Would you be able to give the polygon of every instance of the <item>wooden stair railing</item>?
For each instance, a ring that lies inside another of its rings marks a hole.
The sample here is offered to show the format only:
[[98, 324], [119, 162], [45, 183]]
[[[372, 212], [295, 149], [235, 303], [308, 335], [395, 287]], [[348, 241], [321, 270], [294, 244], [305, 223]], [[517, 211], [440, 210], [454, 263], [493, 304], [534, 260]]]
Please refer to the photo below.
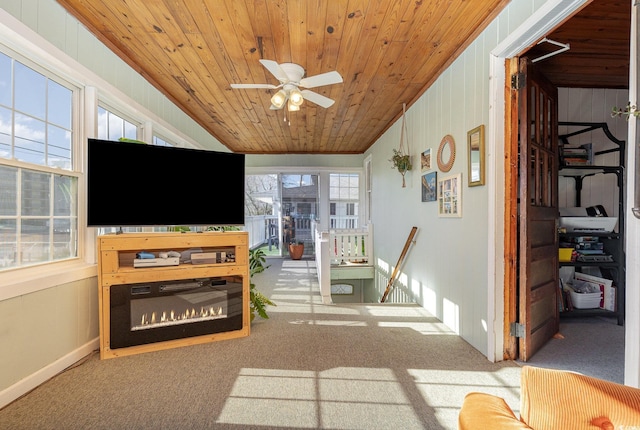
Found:
[[413, 239], [417, 231], [417, 227], [415, 225], [411, 230], [405, 244], [401, 254], [396, 265], [388, 282], [387, 286], [381, 299], [379, 303], [383, 303], [387, 300], [388, 295], [392, 288], [396, 277], [405, 258], [411, 244], [414, 243]]

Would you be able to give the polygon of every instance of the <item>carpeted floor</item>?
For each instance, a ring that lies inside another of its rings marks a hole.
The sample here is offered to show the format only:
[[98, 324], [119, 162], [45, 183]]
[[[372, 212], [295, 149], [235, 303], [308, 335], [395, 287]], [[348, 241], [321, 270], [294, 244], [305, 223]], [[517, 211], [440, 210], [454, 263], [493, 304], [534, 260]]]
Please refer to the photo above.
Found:
[[470, 391], [484, 391], [502, 396], [516, 412], [518, 407], [520, 367], [514, 362], [492, 363], [419, 306], [382, 304], [322, 305], [319, 295], [314, 260], [270, 259], [271, 268], [253, 278], [259, 289], [279, 305], [268, 309], [271, 319], [254, 321], [250, 337], [100, 361], [96, 353], [0, 411], [0, 428], [5, 429], [302, 429], [456, 429], [458, 411], [465, 394]]
[[561, 319], [559, 334], [544, 345], [526, 364], [535, 366], [574, 371], [587, 375], [619, 383], [624, 383], [624, 357], [625, 327], [618, 325], [616, 318], [591, 317], [579, 318]]

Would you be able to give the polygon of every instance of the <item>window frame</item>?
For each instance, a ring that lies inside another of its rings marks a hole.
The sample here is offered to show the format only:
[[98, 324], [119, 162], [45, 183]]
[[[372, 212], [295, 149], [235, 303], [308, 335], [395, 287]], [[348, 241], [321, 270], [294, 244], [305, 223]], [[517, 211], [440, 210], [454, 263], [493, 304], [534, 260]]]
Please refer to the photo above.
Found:
[[[48, 81], [52, 81], [67, 89], [71, 92], [71, 139], [70, 143], [71, 161], [69, 169], [50, 166], [45, 158], [45, 164], [38, 164], [11, 158], [0, 157], [0, 165], [16, 168], [22, 171], [26, 170], [53, 175], [59, 175], [75, 179], [77, 184], [76, 207], [75, 217], [76, 221], [76, 255], [63, 258], [19, 265], [0, 270], [0, 286], [4, 283], [5, 278], [11, 278], [14, 271], [22, 276], [27, 271], [37, 276], [41, 273], [50, 273], [51, 270], [56, 271], [58, 266], [66, 268], [70, 265], [77, 265], [84, 255], [83, 214], [82, 208], [84, 204], [82, 189], [82, 181], [83, 177], [82, 168], [83, 164], [82, 159], [83, 153], [80, 149], [81, 129], [81, 117], [80, 113], [81, 107], [82, 88], [75, 83], [56, 72], [52, 68], [48, 68], [31, 59], [27, 58], [4, 44], [0, 44], [0, 53], [40, 74]], [[13, 157], [15, 133], [12, 120], [12, 153]], [[23, 113], [15, 110], [15, 101], [10, 108], [14, 116], [16, 112]], [[47, 217], [52, 222], [56, 217], [52, 214]], [[28, 219], [32, 217], [17, 214], [16, 218], [24, 217]], [[12, 91], [12, 99], [15, 99], [15, 95]], [[46, 126], [50, 122], [45, 122]], [[13, 75], [11, 83], [13, 84]]]

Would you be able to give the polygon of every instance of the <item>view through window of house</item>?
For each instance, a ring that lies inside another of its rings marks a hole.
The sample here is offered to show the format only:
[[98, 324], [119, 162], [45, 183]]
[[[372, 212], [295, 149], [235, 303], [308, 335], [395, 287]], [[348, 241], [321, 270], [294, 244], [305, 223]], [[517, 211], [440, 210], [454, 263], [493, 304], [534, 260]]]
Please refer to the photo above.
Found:
[[304, 244], [304, 255], [314, 255], [314, 229], [319, 210], [318, 191], [318, 182], [319, 176], [315, 174], [280, 174], [281, 186], [281, 197], [282, 239], [281, 243], [283, 251], [292, 243]]
[[330, 201], [330, 228], [335, 229], [352, 229], [358, 227], [359, 204], [359, 175], [354, 173], [331, 173], [330, 177], [329, 199]]
[[0, 52], [0, 184], [0, 270], [77, 257], [78, 206], [77, 201], [77, 174], [74, 170], [73, 149], [73, 90], [43, 73]]
[[252, 245], [259, 243], [264, 244], [264, 251], [269, 255], [279, 255], [279, 222], [276, 204], [279, 200], [278, 195], [278, 174], [261, 174], [259, 175], [246, 175], [245, 184], [245, 230], [249, 231], [251, 236], [256, 241]]

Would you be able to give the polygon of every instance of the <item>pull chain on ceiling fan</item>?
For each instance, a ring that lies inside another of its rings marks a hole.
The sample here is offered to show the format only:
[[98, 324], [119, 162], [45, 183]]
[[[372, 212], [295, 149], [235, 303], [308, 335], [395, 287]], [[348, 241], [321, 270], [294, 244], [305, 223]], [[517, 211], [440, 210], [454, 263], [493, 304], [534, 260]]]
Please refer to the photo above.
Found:
[[341, 76], [337, 71], [328, 72], [304, 78], [305, 71], [302, 66], [292, 63], [285, 63], [279, 64], [275, 61], [261, 59], [260, 62], [280, 83], [279, 85], [265, 84], [231, 84], [231, 88], [238, 89], [275, 89], [279, 90], [271, 97], [271, 104], [270, 109], [275, 110], [282, 109], [286, 103], [288, 111], [295, 111], [299, 110], [304, 101], [307, 100], [322, 107], [327, 108], [334, 104], [334, 100], [307, 89], [312, 88], [340, 83], [344, 82]]

